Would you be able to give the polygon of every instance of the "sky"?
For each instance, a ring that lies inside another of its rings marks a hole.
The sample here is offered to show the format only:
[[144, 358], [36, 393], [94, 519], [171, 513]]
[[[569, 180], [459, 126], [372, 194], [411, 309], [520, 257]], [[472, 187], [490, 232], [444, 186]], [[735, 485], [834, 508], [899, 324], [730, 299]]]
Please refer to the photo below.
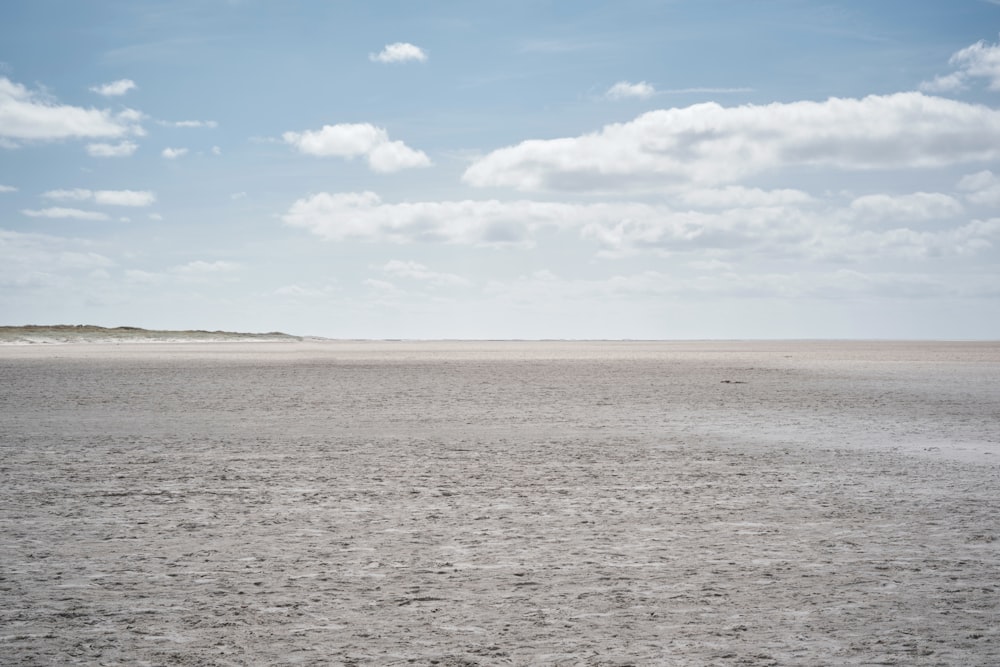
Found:
[[882, 0], [878, 2], [783, 0], [523, 0], [485, 1], [155, 0], [7, 0], [0, 4], [0, 325], [75, 324], [293, 333], [338, 338], [799, 339], [1000, 339], [1000, 0]]

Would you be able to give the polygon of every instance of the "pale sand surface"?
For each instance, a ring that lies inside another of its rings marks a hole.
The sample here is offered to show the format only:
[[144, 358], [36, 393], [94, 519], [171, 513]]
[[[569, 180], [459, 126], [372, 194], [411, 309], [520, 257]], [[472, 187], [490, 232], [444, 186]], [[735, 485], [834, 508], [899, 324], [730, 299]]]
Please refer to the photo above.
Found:
[[395, 665], [1000, 665], [1000, 347], [997, 343], [511, 343], [299, 342], [287, 343], [0, 346], [0, 665], [137, 665], [352, 664]]

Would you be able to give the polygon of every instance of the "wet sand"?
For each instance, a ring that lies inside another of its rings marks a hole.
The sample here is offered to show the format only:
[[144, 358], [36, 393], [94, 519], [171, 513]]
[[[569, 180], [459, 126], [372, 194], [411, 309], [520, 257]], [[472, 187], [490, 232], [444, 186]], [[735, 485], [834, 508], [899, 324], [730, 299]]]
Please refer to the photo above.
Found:
[[1000, 657], [1000, 343], [514, 343], [299, 342], [258, 344], [0, 345], [0, 665], [498, 665], [998, 665]]

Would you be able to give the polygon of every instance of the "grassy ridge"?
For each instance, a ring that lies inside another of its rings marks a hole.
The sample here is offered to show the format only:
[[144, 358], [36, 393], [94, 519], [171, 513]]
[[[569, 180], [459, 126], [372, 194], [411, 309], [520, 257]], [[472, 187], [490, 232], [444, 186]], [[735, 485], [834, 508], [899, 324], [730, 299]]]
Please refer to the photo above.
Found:
[[302, 338], [280, 332], [254, 333], [196, 330], [151, 330], [135, 327], [125, 326], [110, 328], [92, 325], [26, 325], [22, 326], [0, 326], [0, 343], [36, 343], [101, 342], [182, 341], [294, 341]]

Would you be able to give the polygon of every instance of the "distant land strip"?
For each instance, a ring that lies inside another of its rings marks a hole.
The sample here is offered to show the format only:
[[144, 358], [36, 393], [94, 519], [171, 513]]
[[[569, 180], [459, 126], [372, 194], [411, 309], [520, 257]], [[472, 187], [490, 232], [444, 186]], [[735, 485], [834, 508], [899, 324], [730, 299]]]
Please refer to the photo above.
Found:
[[253, 333], [222, 331], [190, 330], [152, 330], [128, 326], [110, 328], [93, 325], [24, 325], [22, 326], [0, 326], [0, 344], [86, 343], [147, 342], [224, 342], [247, 341], [299, 341], [303, 338], [281, 332]]

